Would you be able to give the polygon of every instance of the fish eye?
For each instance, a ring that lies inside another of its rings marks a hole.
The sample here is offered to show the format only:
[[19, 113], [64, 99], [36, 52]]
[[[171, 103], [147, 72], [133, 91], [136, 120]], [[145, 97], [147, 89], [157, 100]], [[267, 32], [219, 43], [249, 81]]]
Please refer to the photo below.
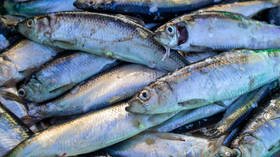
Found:
[[24, 89], [22, 88], [18, 90], [18, 95], [21, 97], [25, 97], [26, 95], [26, 93]]
[[26, 22], [27, 27], [31, 28], [33, 24], [33, 21], [31, 19]]
[[171, 26], [167, 26], [169, 27], [166, 27], [166, 32], [170, 35], [176, 34], [175, 33], [175, 27]]
[[150, 92], [148, 90], [144, 90], [140, 92], [142, 93], [139, 94], [139, 98], [144, 101], [146, 101], [150, 99]]

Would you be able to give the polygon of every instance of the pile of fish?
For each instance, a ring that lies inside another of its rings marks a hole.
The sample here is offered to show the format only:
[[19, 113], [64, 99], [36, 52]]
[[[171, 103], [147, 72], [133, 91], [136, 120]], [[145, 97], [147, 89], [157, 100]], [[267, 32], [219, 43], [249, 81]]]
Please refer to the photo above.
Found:
[[280, 157], [280, 5], [280, 1], [202, 0], [1, 0], [0, 5], [0, 156], [15, 157], [64, 157], [68, 156], [99, 157], [236, 157]]

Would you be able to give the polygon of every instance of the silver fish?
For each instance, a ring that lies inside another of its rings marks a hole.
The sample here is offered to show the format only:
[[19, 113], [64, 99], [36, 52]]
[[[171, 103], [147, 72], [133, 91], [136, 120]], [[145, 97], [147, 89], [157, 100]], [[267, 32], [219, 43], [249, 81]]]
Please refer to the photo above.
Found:
[[239, 96], [256, 89], [279, 78], [280, 69], [279, 63], [280, 59], [280, 50], [236, 50], [219, 55], [191, 65], [181, 69], [171, 74], [161, 78], [144, 89], [134, 96], [129, 102], [130, 105], [127, 110], [134, 113], [141, 113], [150, 114], [171, 112], [192, 109], [216, 102], [221, 101]]
[[150, 129], [153, 131], [162, 132], [169, 132], [174, 130], [185, 125], [187, 125], [191, 123], [214, 115], [221, 112], [225, 111], [237, 98], [233, 98], [235, 99], [224, 101], [221, 105], [220, 103], [207, 105], [191, 111], [182, 111], [177, 114], [176, 115], [160, 125]]
[[224, 11], [228, 12], [237, 13], [247, 17], [251, 17], [262, 11], [266, 9], [273, 8], [277, 6], [277, 4], [268, 1], [264, 1], [254, 0], [253, 1], [237, 2], [233, 3], [216, 5], [208, 8], [199, 10], [200, 11]]
[[11, 0], [5, 0], [4, 4], [4, 8], [6, 9], [9, 14], [13, 15], [28, 16], [26, 17], [44, 14], [53, 12], [68, 11], [72, 11], [77, 10], [73, 4], [75, 0], [34, 0], [36, 1], [30, 0], [21, 1]]
[[79, 114], [98, 109], [103, 108], [120, 101], [131, 97], [137, 92], [142, 89], [147, 85], [154, 81], [166, 73], [158, 71], [139, 65], [132, 65], [126, 65], [119, 67], [93, 78], [89, 80], [84, 84], [80, 85], [73, 89], [67, 94], [55, 100], [39, 106], [29, 105], [30, 110], [29, 113], [30, 116], [36, 119], [41, 119], [54, 116], [63, 116], [68, 115]]
[[153, 32], [134, 22], [122, 17], [103, 14], [82, 12], [64, 12], [62, 13], [55, 13], [38, 17], [34, 17], [22, 22], [18, 24], [18, 31], [30, 39], [45, 44], [71, 50], [79, 50], [98, 55], [110, 57], [129, 62], [142, 64], [152, 68], [156, 68], [162, 70], [172, 71], [185, 65], [185, 60], [178, 54], [174, 52], [169, 55], [165, 49], [153, 39]]
[[25, 127], [18, 123], [18, 121], [12, 117], [4, 107], [0, 103], [0, 140], [0, 156], [3, 156], [15, 147], [20, 143], [26, 139], [30, 136], [30, 132]]
[[17, 44], [7, 51], [1, 54], [0, 57], [0, 86], [7, 85], [13, 85], [18, 82], [22, 80], [31, 74], [43, 64], [52, 59], [56, 56], [57, 52], [55, 49], [38, 44], [28, 40], [23, 40]]
[[95, 151], [112, 145], [119, 142], [127, 139], [137, 134], [166, 120], [174, 115], [173, 113], [168, 114], [150, 115], [136, 115], [125, 111], [126, 103], [122, 103], [106, 109], [91, 113], [64, 124], [50, 128], [30, 138], [19, 145], [10, 153], [6, 157], [19, 157], [26, 156], [30, 157], [47, 156], [73, 156]]
[[256, 115], [252, 117], [246, 126], [241, 132], [239, 136], [233, 141], [231, 146], [233, 149], [222, 147], [218, 154], [219, 156], [234, 155], [238, 157], [250, 157], [248, 156], [257, 157], [269, 157], [278, 152], [280, 149], [279, 145], [280, 141], [280, 133], [279, 135], [280, 127], [280, 101], [279, 97], [271, 100], [268, 106], [263, 109], [259, 110], [259, 111]]
[[261, 49], [280, 48], [280, 36], [278, 35], [280, 32], [280, 27], [278, 26], [272, 25], [249, 19], [239, 14], [229, 13], [230, 12], [206, 11], [208, 12], [203, 12], [185, 15], [171, 21], [157, 29], [155, 34], [155, 39], [165, 46], [169, 48], [186, 52], [200, 52], [212, 50], [224, 51], [234, 49]]
[[38, 103], [55, 98], [59, 96], [72, 88], [79, 83], [107, 69], [112, 67], [117, 64], [117, 60], [100, 57], [94, 55], [82, 53], [77, 53], [56, 59], [40, 69], [39, 71], [32, 75], [31, 79], [30, 79], [23, 85], [21, 87], [18, 91], [20, 96], [30, 101]]
[[126, 157], [172, 157], [210, 157], [214, 155], [216, 148], [214, 139], [212, 142], [211, 140], [197, 137], [178, 134], [166, 133], [143, 133], [121, 143], [115, 145], [106, 149], [111, 156]]

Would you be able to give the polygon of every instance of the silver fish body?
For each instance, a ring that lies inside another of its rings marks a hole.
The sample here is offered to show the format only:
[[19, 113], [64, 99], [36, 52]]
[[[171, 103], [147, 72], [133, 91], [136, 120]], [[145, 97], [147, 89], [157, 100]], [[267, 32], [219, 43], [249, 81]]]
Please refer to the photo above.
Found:
[[101, 72], [117, 64], [116, 61], [117, 60], [100, 57], [94, 55], [82, 53], [77, 53], [56, 59], [40, 69], [39, 71], [32, 75], [31, 79], [26, 82], [19, 90], [19, 94], [26, 99], [30, 101], [38, 103], [55, 98], [59, 96], [72, 88], [79, 83], [87, 79], [92, 76]]
[[199, 10], [202, 11], [224, 11], [228, 12], [237, 13], [247, 17], [251, 17], [262, 11], [267, 9], [276, 7], [277, 5], [277, 4], [267, 1], [263, 1], [255, 0], [253, 1], [237, 2], [233, 3], [217, 5], [204, 9]]
[[30, 107], [29, 115], [36, 119], [40, 119], [48, 117], [57, 116], [61, 116], [77, 114], [85, 113], [89, 111], [96, 110], [103, 108], [120, 101], [131, 97], [137, 92], [142, 89], [147, 85], [154, 81], [165, 74], [164, 72], [154, 70], [140, 65], [135, 65], [131, 64], [115, 68], [107, 72], [100, 75], [89, 80], [85, 83], [74, 88], [67, 94], [57, 99], [47, 103], [36, 106]]
[[199, 61], [201, 61], [210, 57], [212, 57], [217, 55], [220, 53], [214, 52], [206, 52], [196, 53], [198, 52], [192, 53], [186, 53], [182, 52], [182, 54], [186, 60], [187, 62], [191, 63], [195, 63]]
[[235, 97], [234, 99], [230, 100], [224, 101], [222, 105], [220, 104], [212, 104], [208, 105], [195, 109], [191, 111], [182, 111], [180, 112], [176, 115], [165, 122], [156, 127], [151, 129], [152, 131], [163, 132], [169, 132], [174, 130], [185, 125], [187, 125], [193, 122], [197, 121], [201, 119], [207, 118], [221, 112], [225, 111], [236, 99]]
[[221, 101], [239, 96], [256, 89], [279, 78], [280, 68], [279, 64], [280, 58], [280, 50], [236, 50], [234, 51], [228, 52], [185, 67], [171, 74], [161, 78], [155, 82], [146, 87], [132, 98], [129, 102], [130, 106], [126, 110], [136, 113], [147, 113], [151, 114], [160, 113], [172, 112], [176, 111], [192, 109], [216, 102]]
[[206, 11], [208, 12], [203, 12], [185, 15], [174, 20], [160, 27], [156, 31], [155, 39], [163, 45], [172, 49], [178, 50], [186, 52], [192, 51], [195, 52], [202, 52], [208, 50], [224, 51], [234, 49], [262, 49], [279, 48], [280, 42], [280, 27], [257, 21], [247, 18], [241, 15], [227, 12], [213, 11]]
[[68, 11], [72, 11], [77, 10], [73, 4], [75, 0], [58, 0], [60, 1], [54, 0], [46, 0], [26, 1], [21, 1], [9, 0], [5, 0], [4, 4], [4, 8], [6, 9], [9, 14], [13, 15], [28, 16], [26, 17], [44, 14], [53, 12]]
[[123, 157], [132, 157], [130, 156], [139, 157], [168, 157], [172, 156], [179, 157], [209, 157], [214, 155], [215, 149], [214, 142], [210, 140], [197, 137], [190, 136], [178, 134], [166, 133], [143, 133], [128, 140], [106, 149], [110, 155], [114, 156]]
[[6, 156], [13, 157], [19, 157], [26, 156], [30, 157], [47, 156], [73, 156], [95, 151], [127, 139], [141, 132], [166, 120], [175, 114], [145, 115], [134, 115], [124, 110], [128, 103], [122, 103], [106, 109], [91, 113], [64, 124], [50, 128], [30, 138], [19, 145], [9, 154]]
[[214, 4], [221, 1], [211, 0], [169, 0], [170, 1], [162, 0], [116, 0], [112, 1], [102, 0], [97, 1], [95, 0], [76, 0], [74, 4], [77, 7], [81, 9], [100, 12], [106, 12], [126, 14], [130, 14], [136, 16], [142, 16], [146, 20], [160, 20], [173, 17], [181, 14], [195, 10], [208, 5]]
[[15, 147], [20, 143], [26, 139], [30, 136], [30, 133], [25, 127], [18, 123], [18, 121], [12, 117], [2, 105], [1, 103], [0, 106], [0, 140], [0, 156], [3, 156]]
[[62, 13], [56, 13], [28, 19], [22, 22], [17, 26], [20, 33], [33, 40], [45, 44], [55, 46], [66, 49], [75, 50], [79, 50], [97, 55], [110, 57], [121, 60], [134, 63], [142, 64], [152, 68], [156, 68], [162, 70], [172, 71], [185, 65], [184, 61], [175, 51], [169, 55], [165, 55], [167, 50], [153, 39], [153, 32], [134, 22], [122, 17], [103, 14], [82, 12], [64, 12]]
[[0, 89], [0, 101], [4, 107], [8, 109], [11, 112], [19, 119], [23, 121], [27, 120], [26, 118], [28, 117], [28, 113], [27, 109], [25, 105], [18, 95], [16, 88], [2, 88], [4, 89]]
[[55, 49], [38, 44], [28, 40], [23, 40], [5, 52], [0, 55], [0, 86], [7, 85], [13, 85], [18, 82], [22, 80], [31, 74], [43, 64], [52, 59], [56, 56], [57, 52]]
[[254, 116], [250, 120], [246, 126], [241, 132], [239, 136], [232, 142], [231, 146], [232, 150], [230, 149], [223, 149], [218, 153], [222, 156], [225, 154], [237, 154], [238, 157], [245, 157], [249, 156], [260, 157], [269, 157], [278, 152], [280, 149], [279, 145], [280, 141], [280, 133], [279, 135], [280, 127], [280, 120], [279, 116], [280, 110], [280, 101], [279, 97], [270, 101], [269, 105], [262, 109]]

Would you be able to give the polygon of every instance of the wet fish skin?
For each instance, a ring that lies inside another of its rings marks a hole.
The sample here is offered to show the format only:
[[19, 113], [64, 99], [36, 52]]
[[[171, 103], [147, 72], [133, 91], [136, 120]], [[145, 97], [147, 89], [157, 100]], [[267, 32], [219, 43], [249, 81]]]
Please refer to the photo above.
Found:
[[222, 112], [226, 110], [228, 106], [230, 106], [232, 103], [236, 98], [233, 98], [235, 99], [225, 101], [224, 100], [223, 105], [219, 104], [212, 104], [208, 105], [195, 109], [191, 111], [182, 111], [177, 114], [176, 115], [165, 122], [153, 128], [151, 128], [152, 131], [163, 132], [170, 132], [176, 129], [185, 125], [187, 125], [195, 121], [209, 117], [214, 115], [220, 112]]
[[17, 91], [15, 87], [11, 87], [13, 88], [1, 88], [0, 91], [0, 103], [7, 109], [13, 113], [16, 117], [24, 122], [28, 116], [28, 112], [24, 102], [20, 98], [18, 95]]
[[26, 83], [22, 85], [19, 91], [24, 98], [30, 101], [37, 103], [43, 102], [57, 97], [69, 90], [79, 83], [99, 73], [112, 67], [117, 64], [117, 60], [97, 56], [80, 52], [78, 52], [73, 54], [56, 59], [40, 69], [39, 71], [32, 75], [31, 79]]
[[181, 0], [172, 0], [168, 1], [162, 0], [124, 0], [126, 1], [120, 0], [116, 0], [112, 1], [102, 0], [98, 1], [94, 0], [75, 0], [74, 5], [78, 8], [85, 10], [101, 12], [108, 12], [115, 13], [128, 14], [136, 16], [142, 16], [146, 20], [161, 20], [167, 18], [171, 18], [179, 14], [179, 15], [188, 12], [213, 4], [220, 2], [221, 1], [209, 0], [187, 0], [189, 1]]
[[279, 97], [271, 100], [269, 104], [265, 108], [261, 110], [254, 116], [250, 120], [246, 126], [241, 132], [239, 136], [232, 142], [231, 149], [229, 148], [220, 150], [221, 157], [224, 153], [231, 154], [238, 154], [238, 156], [243, 156], [266, 157], [271, 156], [276, 153], [280, 150], [279, 144], [280, 138], [279, 134], [280, 128], [280, 121], [279, 117], [280, 109], [280, 101]]
[[171, 71], [186, 65], [181, 56], [175, 52], [172, 52], [169, 57], [165, 57], [166, 49], [156, 42], [153, 38], [153, 32], [152, 32], [140, 25], [126, 18], [96, 13], [78, 12], [64, 12], [62, 13], [55, 13], [38, 17], [31, 18], [18, 24], [18, 31], [28, 38], [34, 41], [45, 44], [59, 47], [65, 49], [79, 50], [90, 53], [102, 56], [110, 57], [121, 60], [134, 63], [142, 64], [155, 69]]
[[157, 81], [151, 84], [135, 95], [129, 102], [130, 105], [127, 110], [134, 113], [151, 114], [171, 112], [197, 108], [205, 105], [239, 96], [256, 89], [279, 78], [280, 67], [278, 65], [280, 58], [280, 50], [233, 50], [235, 51], [228, 52], [185, 67], [157, 80]]
[[64, 124], [50, 128], [30, 138], [16, 147], [11, 153], [6, 156], [11, 157], [16, 157], [27, 156], [31, 157], [44, 156], [75, 156], [73, 155], [83, 154], [101, 149], [127, 139], [141, 132], [166, 120], [174, 115], [173, 113], [156, 115], [136, 115], [125, 111], [126, 103], [120, 103], [109, 108], [88, 114], [79, 118]]
[[22, 38], [22, 36], [18, 34], [15, 30], [15, 26], [18, 22], [22, 20], [21, 18], [8, 15], [0, 15], [0, 52], [4, 51], [12, 45], [13, 45], [17, 42]]
[[231, 113], [226, 113], [221, 121], [215, 125], [212, 129], [208, 130], [206, 134], [205, 135], [213, 137], [217, 137], [221, 136], [221, 135], [231, 131], [250, 116], [250, 114], [258, 105], [263, 98], [267, 97], [272, 89], [272, 85], [267, 85], [265, 86], [260, 88], [248, 94], [242, 98], [241, 99], [242, 102], [238, 101], [236, 102], [239, 107], [235, 109], [236, 110]]
[[224, 11], [228, 12], [237, 13], [247, 17], [251, 17], [262, 11], [266, 9], [273, 8], [277, 6], [276, 4], [268, 1], [263, 1], [256, 0], [252, 1], [238, 2], [233, 3], [216, 5], [213, 6], [208, 8], [199, 10], [200, 11]]
[[20, 2], [12, 0], [5, 0], [4, 5], [4, 7], [10, 15], [17, 15], [29, 17], [32, 16], [40, 15], [53, 12], [68, 11], [72, 11], [77, 10], [73, 5], [73, 4], [75, 0], [59, 0], [61, 1], [53, 0], [46, 0], [26, 1], [22, 1]]
[[0, 55], [0, 86], [9, 86], [13, 85], [18, 82], [30, 75], [43, 64], [52, 59], [56, 56], [58, 50], [38, 44], [34, 42], [27, 40], [22, 40], [22, 41]]
[[129, 157], [133, 156], [138, 157], [152, 157], [156, 156], [163, 157], [168, 157], [172, 156], [181, 157], [209, 157], [214, 155], [215, 149], [214, 142], [210, 140], [202, 138], [197, 137], [178, 134], [168, 133], [143, 133], [128, 140], [121, 143], [115, 145], [106, 149], [110, 155], [114, 156], [123, 157]]
[[0, 146], [0, 156], [3, 156], [15, 147], [20, 143], [26, 139], [30, 136], [30, 132], [25, 127], [18, 123], [18, 122], [13, 116], [9, 114], [7, 110], [0, 104], [0, 139], [1, 137]]
[[196, 53], [198, 52], [191, 53], [193, 52], [187, 53], [181, 52], [181, 53], [187, 61], [188, 62], [192, 64], [193, 63], [195, 63], [201, 61], [210, 57], [213, 57], [219, 54], [218, 52], [208, 52]]
[[279, 39], [280, 27], [257, 21], [247, 18], [241, 15], [227, 12], [215, 11], [206, 11], [208, 12], [203, 12], [185, 15], [171, 21], [158, 28], [155, 33], [156, 34], [154, 38], [163, 45], [172, 49], [178, 50], [186, 52], [190, 52], [217, 51], [225, 51], [233, 49], [264, 49], [279, 48]]
[[100, 109], [121, 101], [131, 97], [137, 92], [152, 82], [156, 81], [156, 79], [164, 75], [166, 73], [159, 71], [155, 70], [139, 65], [128, 64], [113, 69], [96, 77], [94, 77], [83, 84], [78, 86], [73, 89], [67, 94], [50, 102], [37, 106], [33, 105], [29, 105], [29, 115], [35, 119], [39, 120], [45, 118], [55, 116], [62, 116], [78, 114], [85, 113], [91, 111]]

